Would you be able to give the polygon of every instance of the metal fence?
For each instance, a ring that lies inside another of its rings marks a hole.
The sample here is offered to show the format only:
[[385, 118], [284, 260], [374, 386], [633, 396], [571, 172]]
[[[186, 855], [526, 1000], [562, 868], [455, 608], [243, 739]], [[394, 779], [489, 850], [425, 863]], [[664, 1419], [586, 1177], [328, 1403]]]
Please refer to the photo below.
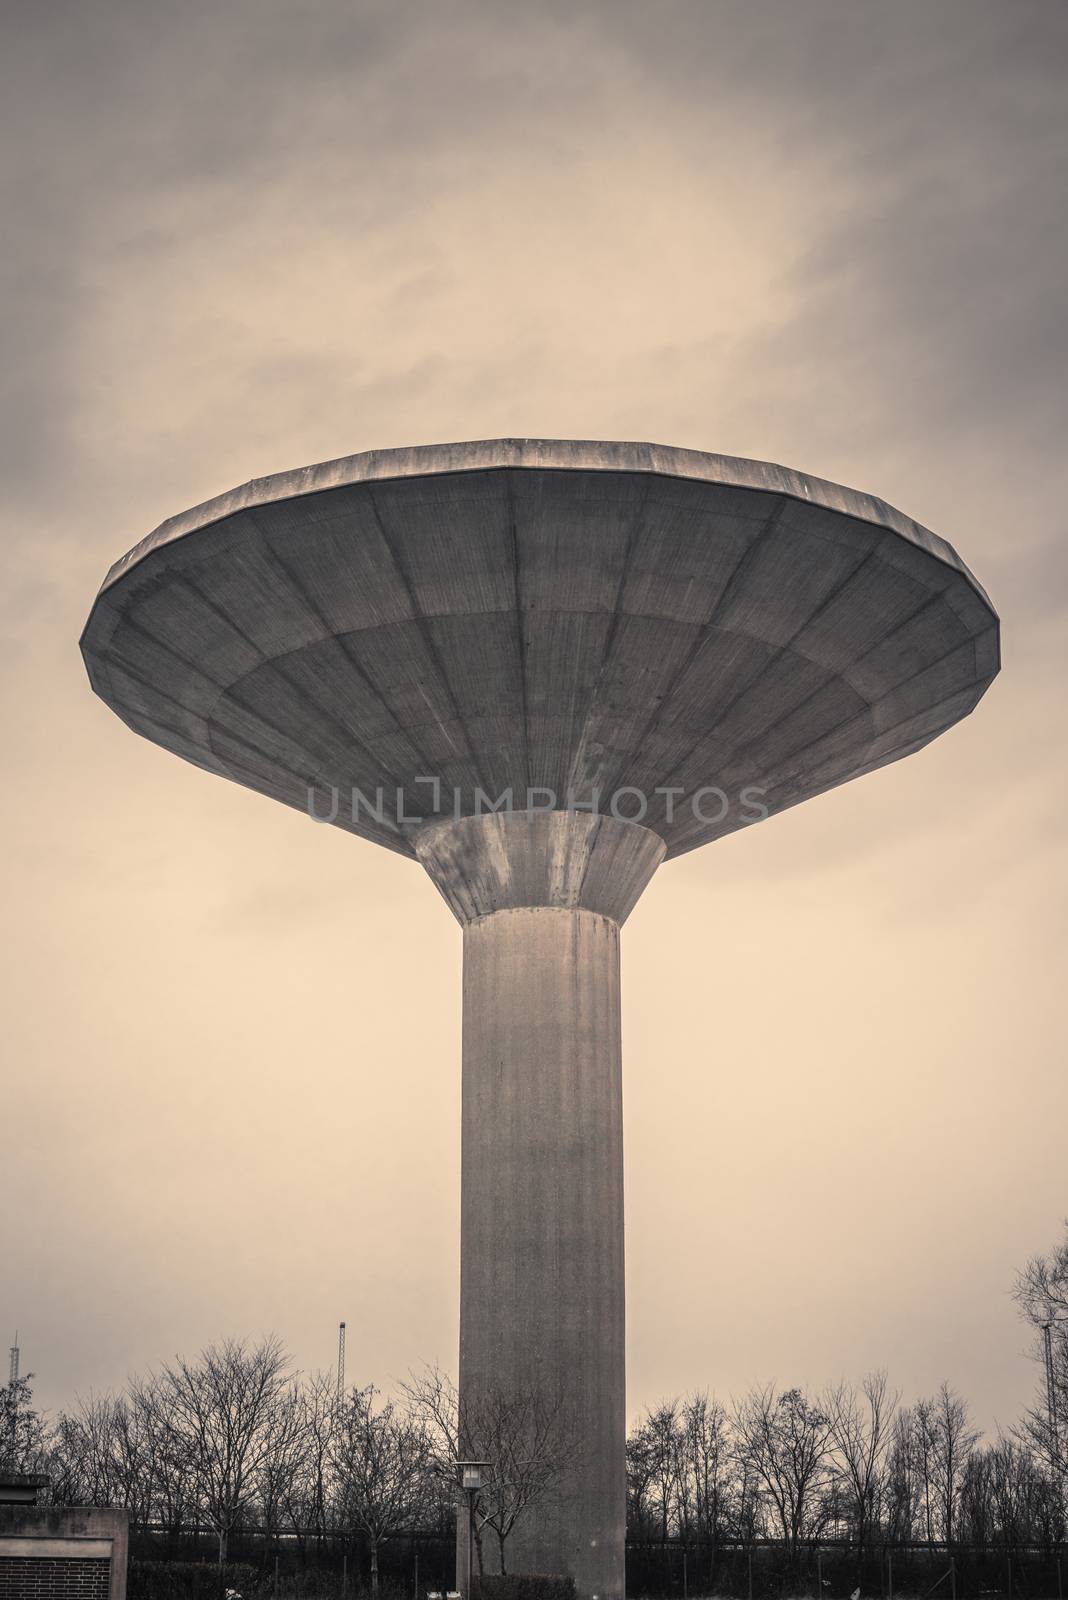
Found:
[[[663, 1540], [628, 1540], [626, 1550], [627, 1594], [637, 1600], [697, 1600], [708, 1595], [728, 1600], [851, 1600], [858, 1590], [861, 1600], [1065, 1600], [1068, 1550], [1064, 1545], [983, 1547], [965, 1544], [873, 1544], [862, 1551], [853, 1542], [826, 1540], [790, 1546], [781, 1541], [688, 1541], [674, 1537]], [[357, 1534], [304, 1530], [275, 1535], [253, 1528], [232, 1532], [228, 1540], [227, 1582], [219, 1585], [216, 1535], [208, 1528], [172, 1535], [156, 1528], [132, 1531], [130, 1600], [199, 1600], [232, 1586], [246, 1598], [279, 1596], [279, 1600], [355, 1600], [369, 1591], [370, 1548]], [[455, 1531], [451, 1528], [396, 1535], [378, 1546], [381, 1600], [424, 1600], [428, 1592], [444, 1594], [455, 1587]]]
[[853, 1542], [826, 1540], [791, 1545], [773, 1540], [702, 1542], [671, 1539], [664, 1541], [627, 1541], [627, 1594], [679, 1600], [713, 1595], [745, 1600], [784, 1600], [793, 1596], [809, 1596], [824, 1600], [848, 1600], [858, 1591], [863, 1600], [905, 1599], [978, 1600], [1064, 1600], [1065, 1551], [1063, 1547], [982, 1547], [963, 1544], [872, 1544], [862, 1550]]

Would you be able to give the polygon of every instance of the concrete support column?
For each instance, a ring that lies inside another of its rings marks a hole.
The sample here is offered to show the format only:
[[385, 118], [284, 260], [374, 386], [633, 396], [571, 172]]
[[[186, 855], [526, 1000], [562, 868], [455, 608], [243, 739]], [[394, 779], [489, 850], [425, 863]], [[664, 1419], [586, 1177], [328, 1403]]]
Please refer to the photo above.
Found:
[[[472, 1416], [522, 1395], [558, 1412], [552, 1430], [578, 1451], [552, 1493], [520, 1518], [505, 1548], [510, 1570], [571, 1573], [582, 1596], [622, 1600], [624, 1589], [625, 1495], [625, 1345], [619, 929], [666, 852], [660, 836], [640, 826], [582, 813], [501, 813], [432, 825], [415, 841], [418, 854], [464, 928], [460, 1377], [461, 1407]], [[497, 1571], [497, 1549], [489, 1546], [487, 1570]]]

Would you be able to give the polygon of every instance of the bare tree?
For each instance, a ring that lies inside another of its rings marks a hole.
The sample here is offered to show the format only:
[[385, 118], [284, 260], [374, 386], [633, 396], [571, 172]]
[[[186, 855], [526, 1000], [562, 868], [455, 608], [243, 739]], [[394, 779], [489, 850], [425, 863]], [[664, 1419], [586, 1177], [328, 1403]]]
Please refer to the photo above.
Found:
[[299, 1385], [293, 1383], [279, 1395], [276, 1404], [269, 1409], [264, 1425], [264, 1448], [256, 1479], [256, 1495], [264, 1531], [273, 1538], [279, 1532], [285, 1512], [292, 1499], [293, 1488], [300, 1474], [302, 1458], [308, 1441], [308, 1423], [303, 1394]]
[[1000, 1544], [1008, 1551], [1041, 1547], [1052, 1554], [1064, 1537], [1064, 1519], [1055, 1483], [1034, 1454], [1015, 1440], [1003, 1437], [993, 1444], [971, 1451], [962, 1473], [956, 1527], [970, 1543], [985, 1547]]
[[796, 1387], [780, 1393], [771, 1385], [751, 1391], [735, 1409], [733, 1421], [736, 1447], [758, 1481], [792, 1560], [796, 1561], [800, 1544], [818, 1533], [824, 1513], [820, 1494], [824, 1483], [831, 1420]]
[[307, 1529], [313, 1529], [320, 1551], [332, 1519], [331, 1490], [332, 1454], [340, 1415], [335, 1380], [332, 1373], [319, 1372], [303, 1384], [300, 1391], [301, 1423], [301, 1446], [296, 1459], [296, 1469], [283, 1492], [283, 1501], [288, 1520], [303, 1556]]
[[507, 1541], [533, 1507], [551, 1500], [580, 1456], [580, 1443], [564, 1394], [549, 1396], [535, 1388], [508, 1391], [488, 1389], [462, 1406], [453, 1381], [436, 1366], [412, 1377], [401, 1387], [426, 1430], [430, 1469], [441, 1499], [446, 1485], [455, 1504], [455, 1463], [460, 1459], [476, 1459], [488, 1463], [471, 1510], [475, 1549], [480, 1575], [485, 1569], [484, 1540], [488, 1532], [496, 1542], [501, 1573], [507, 1572]]
[[681, 1451], [679, 1411], [681, 1401], [674, 1399], [663, 1403], [648, 1411], [640, 1427], [648, 1475], [648, 1507], [651, 1519], [655, 1521], [661, 1543], [664, 1547], [673, 1531], [681, 1532], [685, 1514], [681, 1504], [680, 1483]]
[[133, 1378], [127, 1388], [128, 1405], [137, 1418], [137, 1432], [151, 1482], [151, 1519], [158, 1521], [170, 1534], [180, 1534], [188, 1522], [196, 1516], [196, 1483], [189, 1452], [188, 1442], [168, 1407], [165, 1390], [157, 1376]]
[[0, 1466], [12, 1470], [27, 1472], [43, 1472], [49, 1446], [48, 1430], [43, 1419], [32, 1403], [32, 1388], [33, 1372], [0, 1387]]
[[904, 1544], [913, 1541], [922, 1501], [922, 1489], [917, 1465], [916, 1426], [912, 1409], [904, 1408], [895, 1414], [892, 1429], [892, 1436], [887, 1453], [884, 1480], [884, 1526], [887, 1537], [892, 1543]]
[[1068, 1317], [1068, 1220], [1064, 1239], [1047, 1254], [1033, 1256], [1016, 1279], [1013, 1294], [1024, 1315], [1034, 1326], [1042, 1326], [1052, 1311]]
[[729, 1440], [727, 1415], [722, 1405], [706, 1393], [696, 1393], [683, 1402], [681, 1417], [684, 1474], [693, 1491], [695, 1534], [708, 1550], [710, 1562], [714, 1565], [728, 1489]]
[[928, 1545], [933, 1545], [935, 1534], [935, 1485], [937, 1472], [938, 1434], [935, 1403], [928, 1399], [921, 1399], [914, 1406], [912, 1412], [914, 1450], [921, 1492], [925, 1532]]
[[998, 1532], [995, 1499], [995, 1466], [992, 1450], [981, 1450], [971, 1453], [962, 1476], [957, 1517], [958, 1532], [968, 1542], [986, 1549], [997, 1542]]
[[419, 1373], [410, 1373], [408, 1380], [399, 1386], [412, 1412], [423, 1428], [426, 1438], [430, 1469], [449, 1485], [456, 1484], [456, 1464], [460, 1457], [460, 1406], [457, 1388], [451, 1377], [436, 1366], [427, 1366]]
[[734, 1536], [751, 1545], [764, 1526], [764, 1512], [760, 1484], [751, 1464], [746, 1458], [744, 1451], [737, 1446], [732, 1435], [732, 1449], [735, 1472], [732, 1497], [728, 1502], [729, 1514], [729, 1525]]
[[865, 1376], [859, 1393], [852, 1385], [840, 1383], [828, 1392], [825, 1404], [838, 1465], [850, 1496], [859, 1561], [863, 1563], [871, 1530], [876, 1525], [884, 1459], [890, 1440], [899, 1396], [888, 1394], [886, 1372], [881, 1370]]
[[428, 1440], [419, 1420], [389, 1401], [376, 1405], [374, 1388], [354, 1389], [339, 1419], [331, 1457], [337, 1476], [337, 1492], [342, 1518], [360, 1528], [369, 1545], [372, 1595], [377, 1596], [379, 1587], [379, 1548], [388, 1538], [412, 1525], [421, 1502], [424, 1481], [428, 1468]]
[[643, 1421], [628, 1437], [626, 1451], [627, 1493], [627, 1536], [638, 1539], [651, 1537], [656, 1517], [654, 1489], [657, 1468], [655, 1443]]
[[269, 1338], [250, 1348], [244, 1341], [229, 1340], [206, 1349], [195, 1364], [180, 1358], [160, 1371], [159, 1398], [170, 1417], [205, 1515], [217, 1533], [219, 1566], [225, 1562], [229, 1537], [248, 1507], [277, 1438], [277, 1421], [280, 1410], [289, 1406], [290, 1379], [288, 1358], [277, 1339]]
[[133, 1523], [143, 1527], [153, 1520], [158, 1486], [158, 1465], [155, 1458], [157, 1439], [152, 1417], [131, 1390], [113, 1402], [110, 1421], [112, 1469], [122, 1504], [128, 1509]]
[[507, 1573], [506, 1548], [508, 1539], [534, 1506], [551, 1501], [579, 1455], [579, 1440], [571, 1419], [572, 1413], [562, 1394], [547, 1395], [537, 1388], [483, 1391], [472, 1404], [461, 1408], [460, 1437], [465, 1453], [488, 1463], [475, 1506], [480, 1573], [483, 1565], [482, 1534], [489, 1528], [496, 1540], [501, 1574]]
[[53, 1457], [62, 1463], [61, 1476], [64, 1487], [64, 1498], [91, 1506], [125, 1506], [126, 1501], [116, 1457], [117, 1412], [120, 1402], [110, 1395], [89, 1395], [88, 1400], [76, 1399], [74, 1409], [60, 1414], [54, 1430]]
[[936, 1400], [938, 1439], [938, 1482], [943, 1534], [948, 1544], [956, 1537], [956, 1519], [960, 1488], [967, 1462], [978, 1438], [978, 1433], [971, 1425], [967, 1403], [944, 1381], [940, 1387]]

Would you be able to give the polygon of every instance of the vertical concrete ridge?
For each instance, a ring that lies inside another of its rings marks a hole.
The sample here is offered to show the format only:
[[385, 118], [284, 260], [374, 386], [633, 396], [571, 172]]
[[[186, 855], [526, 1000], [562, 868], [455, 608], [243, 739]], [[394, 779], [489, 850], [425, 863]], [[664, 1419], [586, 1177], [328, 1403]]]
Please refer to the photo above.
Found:
[[667, 852], [666, 844], [659, 834], [639, 824], [583, 811], [498, 811], [435, 822], [416, 832], [412, 841], [417, 856], [462, 926], [500, 911], [528, 907], [552, 907], [596, 912], [621, 927]]

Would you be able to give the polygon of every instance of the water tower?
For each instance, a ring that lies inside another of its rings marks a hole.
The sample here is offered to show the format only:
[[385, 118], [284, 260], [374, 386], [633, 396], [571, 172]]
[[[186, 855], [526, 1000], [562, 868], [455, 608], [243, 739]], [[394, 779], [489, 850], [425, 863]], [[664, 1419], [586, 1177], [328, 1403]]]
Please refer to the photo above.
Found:
[[619, 930], [661, 863], [920, 749], [973, 709], [999, 669], [999, 623], [986, 595], [948, 544], [879, 500], [773, 465], [641, 444], [502, 440], [367, 453], [256, 481], [166, 521], [109, 571], [81, 640], [92, 687], [132, 729], [197, 765], [422, 863], [463, 928], [462, 1196], [460, 1374], [462, 1396], [531, 1384], [562, 1397], [583, 1448], [557, 1500], [533, 1511], [509, 1544], [511, 1569], [572, 1572], [581, 1596], [623, 1596], [625, 1500], [624, 1276]]

